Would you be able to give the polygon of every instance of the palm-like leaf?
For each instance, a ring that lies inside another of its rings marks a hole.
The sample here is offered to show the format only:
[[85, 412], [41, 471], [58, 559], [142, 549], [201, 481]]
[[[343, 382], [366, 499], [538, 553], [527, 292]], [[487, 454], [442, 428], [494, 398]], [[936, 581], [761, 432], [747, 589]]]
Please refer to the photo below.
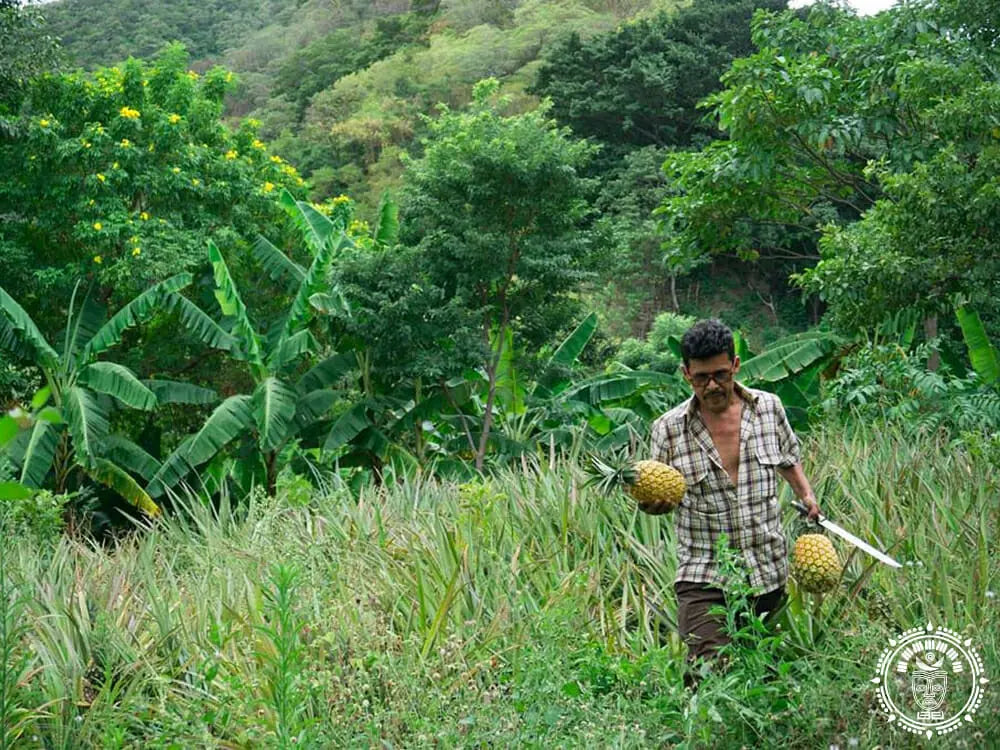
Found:
[[378, 222], [373, 236], [376, 243], [383, 247], [389, 247], [397, 243], [399, 232], [399, 209], [386, 190], [382, 195], [378, 211]]
[[741, 363], [740, 372], [744, 377], [763, 382], [776, 382], [802, 370], [827, 356], [842, 339], [833, 334], [816, 330], [786, 337], [774, 343], [764, 352]]
[[268, 363], [270, 371], [279, 371], [287, 365], [292, 363], [302, 355], [313, 351], [317, 348], [318, 344], [308, 329], [303, 329], [291, 336], [280, 340], [273, 350]]
[[159, 404], [178, 403], [182, 404], [203, 405], [215, 403], [218, 399], [218, 394], [213, 390], [181, 382], [156, 379], [148, 379], [141, 382], [154, 393]]
[[198, 432], [184, 440], [181, 444], [163, 463], [150, 482], [147, 490], [154, 497], [159, 495], [182, 478], [189, 470], [210, 459], [222, 448], [246, 429], [253, 422], [251, 396], [240, 394], [228, 398], [215, 409]]
[[110, 488], [133, 505], [151, 516], [159, 515], [160, 509], [145, 490], [126, 472], [108, 460], [101, 458], [95, 458], [92, 465], [86, 469], [88, 476]]
[[323, 285], [327, 284], [327, 272], [331, 263], [337, 252], [350, 243], [350, 239], [342, 231], [339, 238], [335, 241], [331, 240], [319, 247], [311, 265], [300, 285], [288, 311], [283, 327], [283, 337], [289, 337], [299, 328], [307, 323], [311, 315], [310, 299], [319, 289]]
[[160, 282], [139, 295], [116, 313], [92, 337], [78, 357], [80, 363], [86, 362], [119, 343], [124, 332], [134, 326], [146, 321], [158, 312], [162, 311], [165, 297], [188, 286], [193, 279], [190, 273], [181, 273]]
[[969, 353], [971, 362], [975, 371], [984, 383], [989, 384], [996, 382], [1000, 379], [1000, 355], [989, 339], [978, 313], [963, 307], [959, 307], [956, 312]]
[[141, 476], [147, 480], [151, 479], [160, 467], [160, 462], [138, 445], [124, 437], [117, 435], [113, 435], [106, 439], [104, 446], [103, 457], [116, 465]]
[[181, 323], [189, 330], [203, 343], [213, 348], [231, 352], [236, 347], [236, 339], [227, 332], [202, 310], [188, 299], [178, 294], [168, 295], [168, 304], [179, 312]]
[[133, 372], [124, 366], [110, 362], [94, 362], [81, 369], [79, 382], [94, 391], [109, 395], [126, 405], [141, 410], [151, 410], [158, 404], [155, 394], [135, 376]]
[[324, 450], [333, 451], [348, 443], [371, 424], [366, 415], [367, 404], [363, 402], [354, 405], [351, 409], [339, 417], [332, 427], [323, 446]]
[[85, 389], [74, 385], [63, 394], [63, 411], [74, 445], [78, 462], [86, 468], [90, 468], [98, 454], [108, 431], [108, 416], [95, 397]]
[[44, 368], [49, 369], [55, 369], [58, 361], [58, 354], [41, 333], [37, 326], [27, 312], [0, 286], [0, 311], [6, 319], [3, 334], [0, 338], [0, 343], [12, 338], [17, 335], [21, 342], [35, 350]]
[[46, 420], [37, 420], [32, 426], [31, 430], [25, 433], [23, 450], [12, 456], [20, 465], [19, 481], [29, 487], [40, 488], [43, 484], [51, 466], [58, 443], [59, 434], [57, 429]]
[[328, 244], [338, 226], [326, 216], [314, 208], [308, 203], [296, 200], [289, 191], [283, 190], [279, 199], [279, 203], [302, 234], [308, 246], [315, 255]]
[[297, 390], [301, 393], [306, 393], [323, 388], [327, 388], [335, 384], [349, 372], [358, 366], [357, 354], [352, 351], [347, 351], [332, 356], [325, 359], [306, 372], [297, 383]]
[[259, 368], [263, 368], [260, 340], [252, 325], [246, 308], [233, 281], [222, 254], [213, 242], [209, 241], [209, 258], [213, 267], [214, 279], [216, 287], [215, 295], [224, 316], [235, 318], [233, 331], [237, 339], [242, 343], [248, 360]]
[[286, 284], [291, 290], [304, 279], [307, 270], [292, 260], [279, 249], [263, 236], [259, 236], [253, 246], [253, 254], [269, 277], [274, 281]]
[[296, 394], [291, 388], [277, 378], [269, 377], [259, 384], [253, 395], [253, 417], [258, 429], [260, 445], [266, 450], [275, 450], [283, 443], [289, 432], [296, 410]]

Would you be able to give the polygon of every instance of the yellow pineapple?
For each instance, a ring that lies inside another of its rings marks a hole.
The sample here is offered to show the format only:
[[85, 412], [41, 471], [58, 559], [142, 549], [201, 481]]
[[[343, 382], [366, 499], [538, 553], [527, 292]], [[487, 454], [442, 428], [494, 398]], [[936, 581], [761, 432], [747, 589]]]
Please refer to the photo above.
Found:
[[801, 588], [812, 593], [824, 593], [834, 588], [838, 583], [842, 573], [842, 565], [830, 540], [822, 534], [804, 534], [797, 538], [792, 551], [791, 571]]
[[681, 473], [672, 467], [657, 461], [643, 460], [617, 467], [611, 466], [596, 457], [592, 459], [595, 472], [595, 481], [604, 493], [609, 493], [614, 487], [620, 487], [637, 501], [639, 509], [647, 513], [656, 515], [666, 513], [677, 507], [686, 492], [686, 484]]

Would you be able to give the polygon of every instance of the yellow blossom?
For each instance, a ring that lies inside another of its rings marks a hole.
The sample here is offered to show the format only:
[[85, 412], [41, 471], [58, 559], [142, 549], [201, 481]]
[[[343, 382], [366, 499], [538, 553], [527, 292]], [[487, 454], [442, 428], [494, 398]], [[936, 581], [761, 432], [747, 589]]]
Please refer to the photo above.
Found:
[[268, 193], [274, 190], [274, 184], [267, 180], [263, 185], [262, 189], [264, 193]]
[[93, 262], [96, 264], [101, 264], [103, 260], [102, 256], [100, 255], [95, 255], [93, 258]]
[[154, 144], [150, 144], [148, 147], [148, 152], [153, 152], [154, 150]]
[[126, 119], [137, 119], [140, 117], [140, 113], [138, 110], [125, 106], [120, 109], [120, 116]]
[[341, 205], [350, 201], [350, 199], [346, 194], [341, 194], [332, 199], [331, 203], [335, 206]]
[[294, 176], [298, 173], [294, 166], [290, 165], [286, 165], [286, 166], [282, 168], [283, 173], [289, 176]]
[[247, 125], [252, 128], [258, 128], [261, 124], [260, 120], [253, 118], [249, 118], [245, 121]]
[[50, 125], [50, 121], [44, 118], [39, 120], [39, 124], [42, 128], [46, 128]]
[[255, 139], [252, 144], [253, 147], [257, 149], [265, 149], [266, 147], [264, 143], [260, 140], [259, 139]]
[[150, 216], [147, 212], [143, 211], [140, 214], [140, 218], [144, 221], [149, 220]]
[[348, 228], [348, 234], [359, 234], [369, 232], [369, 225], [363, 221], [355, 219], [351, 223]]
[[139, 243], [140, 239], [138, 236], [134, 235], [130, 237], [130, 242], [134, 244], [135, 244]]
[[181, 172], [180, 168], [175, 166], [175, 167], [172, 168], [172, 173], [177, 174]]
[[96, 173], [96, 177], [100, 182], [104, 183], [106, 181], [106, 177], [102, 173], [98, 173], [97, 175]]
[[112, 168], [114, 169], [118, 169], [120, 165], [119, 164], [117, 161], [113, 163]]
[[128, 148], [132, 145], [129, 139], [125, 138], [127, 139], [122, 139], [120, 142], [120, 146], [123, 148]]
[[101, 222], [95, 222], [93, 225], [94, 230], [98, 231], [102, 231], [103, 226]]
[[233, 79], [233, 75], [231, 72], [227, 72], [225, 76], [225, 81], [230, 83]]
[[228, 160], [235, 160], [238, 156], [238, 152], [234, 150], [230, 149], [225, 154], [225, 158]]
[[277, 155], [272, 155], [270, 158], [271, 161], [277, 164], [279, 164], [283, 161], [281, 157]]
[[181, 120], [181, 116], [175, 113], [169, 114], [168, 121], [172, 124], [176, 124]]
[[199, 179], [197, 178], [192, 178], [191, 183], [193, 186], [197, 186], [201, 184]]
[[92, 147], [92, 146], [91, 142], [87, 141], [83, 141], [82, 144], [84, 148], [88, 149]]
[[133, 257], [138, 257], [141, 253], [141, 248], [137, 246], [132, 249], [132, 253]]
[[197, 80], [199, 78], [199, 74], [194, 71], [188, 71], [187, 74], [188, 77], [193, 80]]
[[304, 179], [298, 176], [296, 181], [298, 186], [304, 185], [305, 183]]
[[93, 206], [95, 205], [95, 201], [94, 199], [90, 199], [88, 202], [88, 206]]

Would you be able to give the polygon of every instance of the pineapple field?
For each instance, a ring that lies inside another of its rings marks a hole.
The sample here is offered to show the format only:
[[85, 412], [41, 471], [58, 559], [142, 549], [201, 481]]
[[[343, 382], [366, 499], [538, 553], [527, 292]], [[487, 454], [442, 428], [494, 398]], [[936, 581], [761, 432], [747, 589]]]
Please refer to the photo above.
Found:
[[[994, 0], [910, 0], [873, 13], [852, 2], [761, 0], [0, 0], [0, 607], [0, 749], [277, 748], [1000, 748], [1000, 426], [1000, 5]], [[729, 640], [717, 662], [690, 665], [687, 635], [707, 599], [673, 581], [716, 565], [727, 589], [717, 610]], [[761, 619], [749, 580], [783, 581], [787, 556], [789, 598]], [[673, 431], [693, 391], [709, 432]], [[736, 392], [765, 410], [739, 411]]]
[[[764, 636], [752, 624], [733, 642], [729, 669], [707, 674], [696, 693], [682, 688], [683, 649], [677, 635], [671, 581], [675, 562], [670, 517], [641, 514], [627, 495], [605, 496], [586, 486], [586, 472], [578, 462], [545, 460], [469, 482], [409, 481], [354, 497], [342, 486], [317, 492], [291, 481], [273, 499], [257, 493], [238, 507], [224, 498], [215, 510], [195, 501], [145, 529], [102, 547], [66, 536], [46, 546], [22, 528], [7, 529], [3, 549], [3, 710], [8, 747], [205, 748], [262, 747], [895, 747], [926, 747], [924, 740], [891, 725], [880, 710], [872, 682], [880, 653], [895, 634], [928, 621], [971, 637], [991, 678], [1000, 673], [1000, 566], [992, 549], [998, 529], [998, 468], [932, 435], [915, 437], [875, 425], [846, 431], [821, 431], [807, 440], [804, 460], [827, 512], [863, 537], [883, 544], [904, 566], [891, 570], [833, 540], [845, 566], [834, 588], [820, 598], [792, 582], [789, 606]], [[1000, 733], [1000, 696], [990, 688], [970, 725], [934, 741], [941, 747], [994, 748]], [[795, 512], [787, 513], [789, 536], [799, 532]]]

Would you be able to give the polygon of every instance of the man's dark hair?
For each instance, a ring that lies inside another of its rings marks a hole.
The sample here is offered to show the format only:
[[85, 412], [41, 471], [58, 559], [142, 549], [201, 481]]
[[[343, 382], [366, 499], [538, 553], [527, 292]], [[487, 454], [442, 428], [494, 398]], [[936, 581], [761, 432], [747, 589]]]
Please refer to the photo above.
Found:
[[722, 353], [727, 353], [731, 361], [735, 356], [735, 347], [732, 331], [727, 326], [717, 319], [705, 319], [697, 322], [686, 331], [681, 342], [681, 351], [685, 367], [689, 366], [690, 359], [708, 359]]

